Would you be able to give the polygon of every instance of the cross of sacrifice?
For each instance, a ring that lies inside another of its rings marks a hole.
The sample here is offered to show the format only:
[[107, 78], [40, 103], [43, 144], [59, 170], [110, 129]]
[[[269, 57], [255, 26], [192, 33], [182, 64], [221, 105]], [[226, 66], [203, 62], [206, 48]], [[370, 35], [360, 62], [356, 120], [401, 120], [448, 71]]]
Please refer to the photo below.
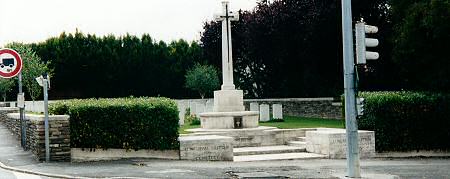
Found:
[[221, 14], [215, 15], [215, 19], [218, 21], [222, 21], [222, 73], [223, 79], [222, 90], [233, 90], [235, 89], [235, 85], [233, 83], [233, 73], [232, 52], [231, 29], [231, 21], [238, 21], [239, 19], [239, 14], [240, 13], [236, 12], [229, 11], [229, 2], [225, 1], [223, 2], [222, 3], [223, 9], [223, 13]]

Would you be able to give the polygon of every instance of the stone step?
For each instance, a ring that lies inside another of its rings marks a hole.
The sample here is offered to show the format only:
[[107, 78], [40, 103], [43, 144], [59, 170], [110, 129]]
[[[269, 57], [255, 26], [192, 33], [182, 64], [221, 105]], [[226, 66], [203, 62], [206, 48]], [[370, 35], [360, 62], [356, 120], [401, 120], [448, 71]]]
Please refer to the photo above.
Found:
[[279, 146], [268, 146], [252, 147], [248, 147], [234, 148], [233, 150], [234, 156], [251, 155], [271, 154], [290, 153], [294, 153], [305, 152], [307, 148], [303, 147], [293, 146], [281, 145], [277, 145]]
[[288, 144], [288, 146], [293, 146], [302, 147], [306, 148], [306, 142], [298, 141], [289, 141]]
[[306, 142], [306, 137], [297, 137], [293, 139], [295, 140], [294, 141]]
[[279, 160], [287, 160], [300, 159], [298, 160], [326, 158], [326, 155], [311, 153], [301, 152], [303, 153], [292, 153], [272, 154], [252, 155], [235, 156], [233, 157], [235, 162], [243, 162], [260, 161]]

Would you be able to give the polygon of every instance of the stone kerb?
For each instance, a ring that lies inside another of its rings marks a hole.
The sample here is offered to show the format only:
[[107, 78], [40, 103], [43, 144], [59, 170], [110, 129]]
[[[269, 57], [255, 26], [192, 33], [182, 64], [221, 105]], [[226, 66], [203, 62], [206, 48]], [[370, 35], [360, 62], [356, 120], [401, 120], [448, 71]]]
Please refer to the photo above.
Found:
[[[49, 118], [49, 127], [50, 149], [50, 161], [71, 161], [70, 138], [70, 131], [69, 116], [65, 115], [50, 115]], [[39, 161], [45, 161], [45, 136], [44, 115], [25, 114], [25, 118], [28, 122], [27, 123], [27, 138], [26, 136], [27, 144], [27, 148], [29, 148]], [[19, 121], [19, 113], [12, 113], [7, 115], [10, 121]]]
[[180, 160], [191, 160], [212, 161], [233, 161], [233, 144], [232, 146], [233, 138], [231, 137], [222, 136], [214, 135], [209, 135], [205, 136], [189, 136], [179, 137], [180, 147]]
[[[320, 128], [315, 131], [306, 131], [306, 148], [307, 152], [322, 154], [326, 155], [330, 158], [336, 158], [341, 159], [346, 158], [347, 142], [346, 133], [345, 129], [334, 129]], [[368, 158], [375, 157], [376, 154], [375, 149], [375, 135], [373, 131], [369, 131], [359, 130], [358, 132], [359, 140], [360, 158]]]
[[71, 151], [72, 162], [81, 162], [104, 161], [117, 160], [124, 159], [137, 158], [160, 159], [170, 159], [179, 160], [179, 150], [150, 150], [142, 149], [138, 150], [116, 149], [98, 149], [94, 150], [78, 148], [72, 148]]

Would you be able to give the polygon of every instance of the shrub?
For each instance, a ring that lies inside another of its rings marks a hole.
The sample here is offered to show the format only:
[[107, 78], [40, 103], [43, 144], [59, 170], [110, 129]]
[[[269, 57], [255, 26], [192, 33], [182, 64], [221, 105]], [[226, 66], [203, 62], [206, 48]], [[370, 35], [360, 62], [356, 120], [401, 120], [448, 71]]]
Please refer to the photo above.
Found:
[[201, 124], [200, 120], [196, 115], [192, 114], [190, 114], [190, 109], [189, 107], [186, 111], [185, 116], [185, 123], [189, 124], [190, 125], [199, 125]]
[[100, 99], [66, 100], [51, 104], [49, 110], [51, 114], [66, 114], [70, 116], [71, 146], [77, 148], [106, 149], [111, 148], [134, 149], [152, 149], [157, 150], [176, 149], [180, 146], [177, 140], [178, 136], [178, 112], [175, 102], [166, 98], [120, 98], [116, 99]]
[[380, 152], [383, 151], [401, 151], [424, 150], [450, 150], [450, 130], [447, 129], [450, 125], [450, 95], [446, 94], [437, 94], [421, 92], [405, 92], [365, 92], [360, 95], [366, 99], [365, 110], [364, 115], [358, 119], [359, 129], [371, 130], [375, 131], [376, 139], [376, 150]]

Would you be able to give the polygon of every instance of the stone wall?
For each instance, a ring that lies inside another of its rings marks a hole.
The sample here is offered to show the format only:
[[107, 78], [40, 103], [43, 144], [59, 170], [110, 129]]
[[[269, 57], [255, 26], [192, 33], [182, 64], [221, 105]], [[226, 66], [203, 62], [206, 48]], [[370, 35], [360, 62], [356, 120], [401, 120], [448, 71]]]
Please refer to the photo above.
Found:
[[2, 123], [10, 130], [19, 138], [20, 138], [20, 119], [9, 119], [7, 115], [7, 114], [12, 113], [17, 113], [19, 112], [19, 108], [13, 107], [0, 107], [0, 123]]
[[244, 99], [244, 103], [246, 110], [250, 110], [250, 103], [256, 102], [259, 104], [269, 104], [271, 107], [270, 111], [272, 111], [272, 104], [282, 104], [283, 115], [293, 116], [310, 117], [324, 118], [335, 119], [343, 119], [342, 113], [342, 109], [341, 102], [336, 101], [332, 98], [286, 98], [284, 99]]
[[[69, 116], [65, 115], [53, 115], [49, 117], [49, 128], [50, 150], [50, 161], [71, 161], [70, 138], [70, 133]], [[45, 136], [44, 115], [25, 114], [25, 118], [27, 122], [27, 137], [27, 147], [35, 156], [37, 160], [41, 161], [45, 161]], [[20, 140], [20, 126], [19, 113], [11, 113], [7, 114], [7, 118], [4, 123], [7, 124], [6, 126], [17, 135]]]

